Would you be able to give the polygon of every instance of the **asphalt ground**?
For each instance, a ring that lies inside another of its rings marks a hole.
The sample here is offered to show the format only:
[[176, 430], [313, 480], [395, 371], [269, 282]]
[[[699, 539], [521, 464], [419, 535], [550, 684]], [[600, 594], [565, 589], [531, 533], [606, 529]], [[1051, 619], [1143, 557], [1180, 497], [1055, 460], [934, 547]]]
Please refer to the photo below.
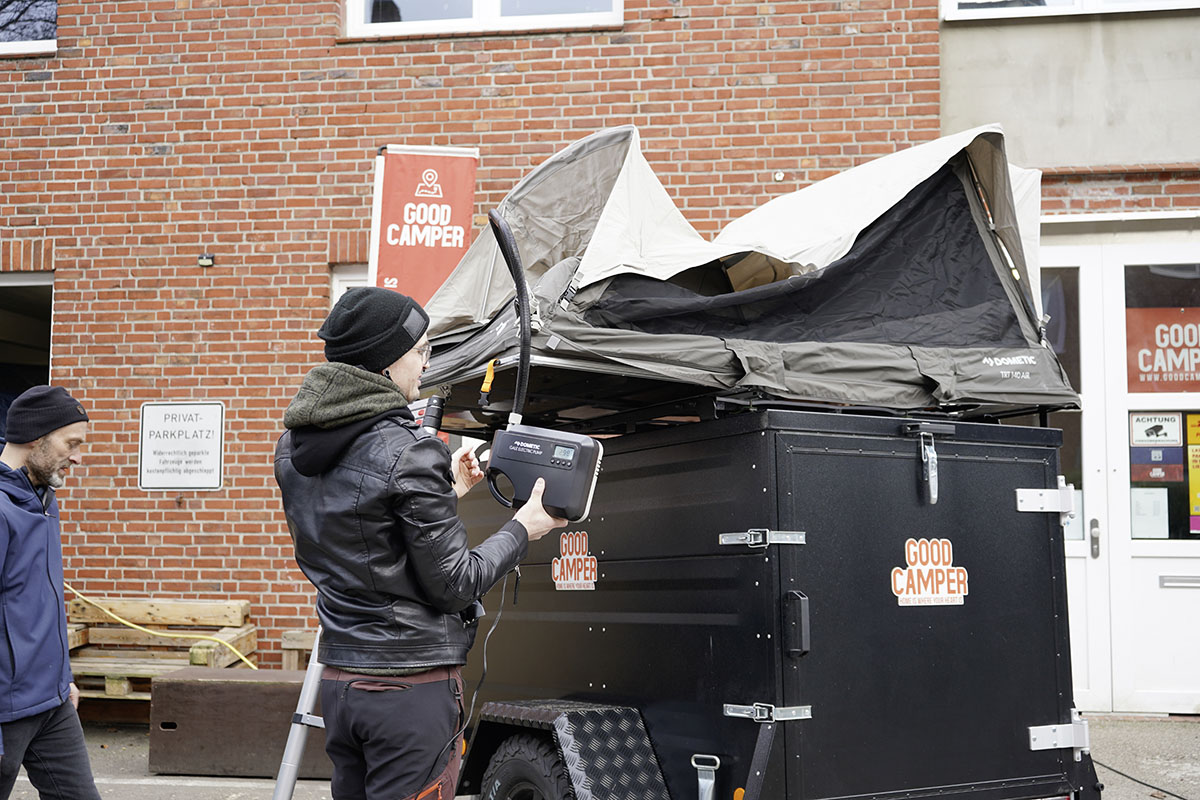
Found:
[[[1088, 715], [1093, 757], [1098, 762], [1097, 773], [1104, 786], [1104, 800], [1200, 800], [1200, 716], [1169, 717], [1147, 716]], [[170, 776], [151, 775], [148, 770], [149, 734], [147, 725], [85, 722], [84, 727], [93, 769], [99, 791], [106, 800], [271, 800], [275, 781], [267, 779]], [[327, 781], [299, 780], [293, 796], [295, 800], [332, 800]], [[11, 796], [15, 800], [36, 800], [38, 794], [22, 773]], [[1113, 771], [1118, 771], [1152, 786], [1142, 785]]]

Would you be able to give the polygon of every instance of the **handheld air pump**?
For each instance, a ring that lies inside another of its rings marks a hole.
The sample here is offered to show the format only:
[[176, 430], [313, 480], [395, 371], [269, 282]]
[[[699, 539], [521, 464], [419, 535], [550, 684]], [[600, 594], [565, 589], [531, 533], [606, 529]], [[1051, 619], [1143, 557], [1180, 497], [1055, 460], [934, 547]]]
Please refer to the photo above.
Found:
[[[543, 477], [546, 483], [542, 501], [547, 512], [575, 523], [588, 516], [604, 450], [599, 441], [587, 436], [520, 424], [527, 391], [531, 344], [531, 314], [528, 291], [518, 250], [510, 227], [495, 209], [489, 213], [489, 222], [515, 284], [520, 332], [520, 346], [515, 399], [507, 429], [495, 433], [486, 473], [489, 488], [496, 499], [507, 507], [518, 508], [527, 503], [537, 477]], [[511, 500], [503, 496], [495, 484], [498, 475], [504, 475], [513, 484], [513, 496]]]

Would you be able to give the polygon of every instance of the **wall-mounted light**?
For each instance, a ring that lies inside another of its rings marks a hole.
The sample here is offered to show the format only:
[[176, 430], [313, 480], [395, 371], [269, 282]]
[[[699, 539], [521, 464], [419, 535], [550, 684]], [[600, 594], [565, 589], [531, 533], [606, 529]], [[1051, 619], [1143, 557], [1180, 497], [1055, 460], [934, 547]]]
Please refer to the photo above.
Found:
[[212, 267], [214, 264], [214, 256], [211, 254], [202, 254], [198, 256], [197, 263], [198, 266], [203, 268]]

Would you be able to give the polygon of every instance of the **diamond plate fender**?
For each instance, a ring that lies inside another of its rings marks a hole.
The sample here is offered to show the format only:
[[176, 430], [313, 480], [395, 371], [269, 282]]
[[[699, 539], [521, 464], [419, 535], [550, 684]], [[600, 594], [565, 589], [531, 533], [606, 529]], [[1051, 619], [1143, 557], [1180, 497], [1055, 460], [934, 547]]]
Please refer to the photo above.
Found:
[[463, 772], [464, 787], [468, 789], [473, 775], [480, 775], [500, 741], [521, 729], [543, 730], [552, 738], [566, 768], [576, 800], [671, 800], [640, 713], [636, 708], [557, 700], [484, 704]]

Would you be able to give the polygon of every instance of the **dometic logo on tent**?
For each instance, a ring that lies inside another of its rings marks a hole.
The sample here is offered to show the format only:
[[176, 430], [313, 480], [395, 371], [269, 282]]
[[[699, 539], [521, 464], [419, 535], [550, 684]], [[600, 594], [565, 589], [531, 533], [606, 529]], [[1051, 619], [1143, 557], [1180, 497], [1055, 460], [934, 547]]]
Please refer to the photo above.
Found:
[[557, 590], [594, 590], [598, 563], [596, 558], [589, 554], [588, 535], [585, 531], [563, 533], [560, 537], [560, 557], [552, 559], [552, 576]]
[[985, 356], [983, 359], [984, 364], [988, 366], [1005, 366], [1028, 365], [1036, 366], [1038, 362], [1036, 356], [1030, 355], [1020, 355], [1022, 356], [997, 357]]
[[953, 566], [953, 545], [948, 539], [909, 539], [904, 544], [906, 568], [893, 568], [891, 575], [891, 588], [900, 606], [927, 605], [962, 605], [968, 592], [968, 574], [966, 568]]

